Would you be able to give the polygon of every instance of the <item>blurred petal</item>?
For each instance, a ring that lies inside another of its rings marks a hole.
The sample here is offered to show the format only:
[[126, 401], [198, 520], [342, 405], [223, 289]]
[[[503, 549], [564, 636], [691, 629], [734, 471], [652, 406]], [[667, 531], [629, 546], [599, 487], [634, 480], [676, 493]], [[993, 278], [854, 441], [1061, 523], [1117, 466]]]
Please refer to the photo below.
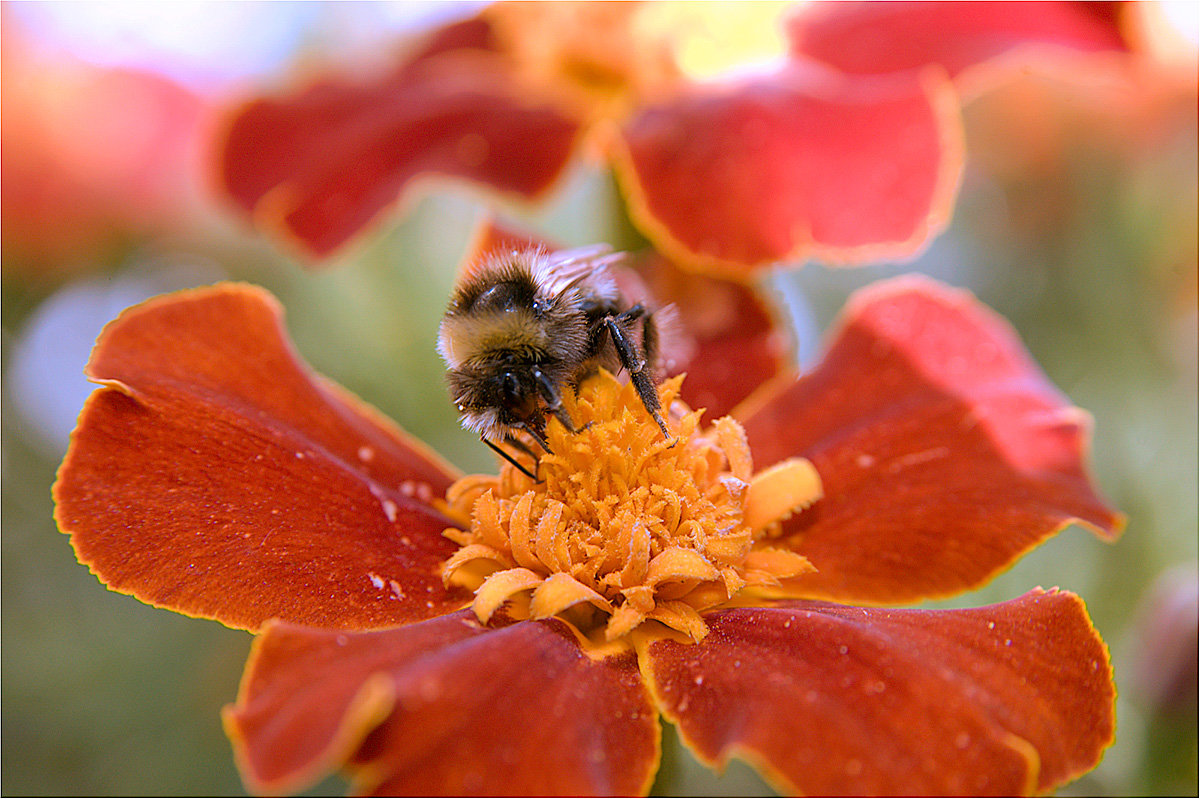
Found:
[[580, 126], [546, 104], [538, 104], [517, 93], [505, 68], [490, 52], [484, 24], [476, 19], [440, 30], [420, 55], [387, 74], [369, 81], [329, 80], [279, 98], [253, 100], [234, 114], [219, 156], [219, 179], [226, 192], [260, 223], [284, 235], [312, 255], [323, 256], [344, 244], [387, 207], [395, 204], [419, 176], [436, 175], [463, 178], [524, 199], [536, 199], [552, 187], [573, 152]]
[[953, 594], [981, 584], [1069, 522], [1081, 521], [1106, 540], [1115, 538], [1124, 520], [1095, 493], [1083, 464], [1091, 417], [1073, 406], [1047, 381], [1006, 323], [967, 294], [916, 276], [881, 282], [852, 297], [839, 330], [820, 365], [764, 402], [744, 423], [758, 469], [796, 454], [812, 460], [824, 486], [824, 499], [783, 525], [787, 544], [810, 559], [818, 571], [786, 582], [801, 595], [872, 604], [902, 602]]
[[711, 267], [738, 275], [773, 262], [814, 256], [833, 261], [857, 261], [911, 255], [947, 222], [962, 163], [961, 123], [952, 84], [938, 70], [883, 79], [844, 79], [793, 63], [772, 72], [703, 87], [643, 110], [632, 118], [615, 142], [614, 158], [635, 219], [660, 250], [683, 265]]
[[1122, 3], [1099, 2], [840, 2], [803, 4], [787, 23], [793, 54], [822, 61], [846, 73], [867, 75], [898, 72], [938, 63], [955, 77], [970, 67], [1030, 45], [1048, 45], [1070, 51], [1122, 51], [1129, 48], [1119, 23], [1124, 10]]
[[477, 228], [471, 242], [468, 245], [459, 269], [460, 274], [469, 272], [479, 265], [495, 251], [503, 249], [518, 250], [543, 248], [549, 251], [562, 249], [561, 245], [553, 243], [516, 225], [490, 218], [486, 218]]
[[54, 490], [60, 529], [71, 534], [76, 553], [110, 588], [188, 614], [218, 619], [229, 626], [255, 628], [269, 617], [344, 628], [369, 628], [417, 620], [463, 605], [467, 596], [445, 590], [436, 569], [455, 547], [440, 534], [451, 523], [430, 504], [442, 496], [455, 474], [433, 453], [345, 391], [312, 374], [286, 341], [279, 307], [267, 292], [244, 285], [227, 284], [161, 297], [128, 310], [101, 335], [89, 365], [89, 376], [106, 385], [88, 399]]
[[236, 706], [226, 711], [226, 721], [245, 778], [252, 789], [277, 792], [299, 789], [348, 759], [360, 791], [395, 795], [632, 795], [646, 792], [658, 760], [658, 723], [632, 653], [594, 660], [583, 653], [573, 635], [559, 622], [524, 622], [496, 629], [481, 627], [467, 611], [389, 631], [348, 635], [281, 624], [269, 626], [255, 646]]
[[1157, 576], [1144, 596], [1139, 599], [1137, 613], [1130, 627], [1128, 648], [1132, 661], [1125, 677], [1134, 694], [1157, 714], [1184, 719], [1196, 717], [1200, 671], [1200, 594], [1197, 570], [1195, 564], [1177, 564]]
[[[253, 211], [259, 201], [276, 186], [292, 180], [306, 165], [302, 150], [313, 145], [307, 138], [317, 135], [317, 131], [295, 130], [291, 125], [310, 121], [306, 117], [322, 112], [328, 116], [328, 125], [351, 124], [361, 110], [355, 102], [360, 99], [355, 92], [366, 93], [366, 87], [349, 88], [327, 80], [314, 85], [288, 105], [266, 99], [254, 99], [231, 115], [224, 141], [219, 143], [216, 166], [219, 184], [235, 202], [248, 211]], [[445, 52], [464, 51], [485, 54], [492, 49], [490, 25], [477, 19], [448, 25], [431, 33], [410, 58], [398, 66], [393, 79], [402, 80], [421, 63]], [[277, 141], [255, 142], [256, 127], [269, 124], [280, 127], [271, 133], [284, 138]], [[242, 150], [259, 145], [271, 148], [252, 153]]]
[[3, 270], [6, 276], [19, 272], [24, 279], [60, 278], [72, 272], [109, 265], [138, 237], [178, 233], [195, 225], [193, 176], [202, 130], [211, 111], [205, 100], [160, 74], [131, 69], [103, 67], [44, 49], [18, 17], [3, 12], [4, 46], [0, 62], [0, 87], [6, 112], [0, 122], [0, 170], [5, 175], [0, 190], [0, 219], [3, 229]]
[[712, 632], [701, 643], [689, 645], [663, 640], [649, 645], [645, 671], [665, 715], [677, 723], [685, 742], [704, 760], [723, 764], [732, 754], [752, 761], [786, 791], [809, 795], [1010, 795], [1042, 793], [1093, 768], [1114, 736], [1115, 693], [1106, 647], [1092, 627], [1081, 600], [1071, 593], [1037, 590], [1007, 603], [969, 610], [912, 610], [866, 609], [797, 601], [770, 608], [732, 609], [705, 614]]
[[789, 368], [792, 362], [789, 336], [777, 310], [771, 306], [766, 297], [748, 285], [683, 271], [664, 258], [652, 255], [638, 260], [638, 272], [659, 305], [670, 303], [675, 310], [659, 316], [663, 321], [662, 347], [667, 363], [667, 374], [687, 373], [681, 397], [691, 408], [707, 408], [706, 419], [713, 420], [728, 413], [762, 384]]
[[554, 2], [502, 2], [489, 4], [481, 14], [492, 26], [496, 43], [512, 61], [514, 78], [522, 85], [539, 91], [553, 91], [561, 104], [573, 106], [579, 116], [591, 119], [615, 112], [645, 96], [670, 89], [682, 80], [675, 53], [675, 38], [681, 31], [653, 18], [650, 9], [657, 4], [636, 2]]

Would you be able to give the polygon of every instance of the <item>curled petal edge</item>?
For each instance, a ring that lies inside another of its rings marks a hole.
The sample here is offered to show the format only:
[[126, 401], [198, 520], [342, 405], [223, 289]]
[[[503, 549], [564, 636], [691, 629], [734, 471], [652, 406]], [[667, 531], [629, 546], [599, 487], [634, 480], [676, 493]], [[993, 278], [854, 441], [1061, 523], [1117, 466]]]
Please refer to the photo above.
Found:
[[[1113, 680], [1111, 652], [1095, 628], [1082, 598], [1072, 592], [1053, 587], [1049, 589], [1037, 587], [1024, 595], [992, 607], [996, 607], [1045, 598], [1070, 603], [1067, 612], [1076, 614], [1099, 651], [1101, 658], [1093, 666], [1102, 671], [1101, 680], [1109, 686], [1110, 709], [1107, 734], [1094, 744], [1094, 757], [1074, 767], [1061, 767], [1050, 777], [1045, 773], [1043, 759], [1031, 741], [1011, 731], [998, 730], [998, 739], [1027, 765], [1022, 795], [1044, 795], [1088, 773], [1098, 765], [1104, 753], [1115, 742], [1115, 710], [1116, 692]], [[676, 726], [681, 741], [698, 760], [718, 772], [724, 770], [732, 759], [738, 759], [750, 765], [782, 795], [805, 795], [803, 787], [787, 777], [783, 770], [770, 762], [768, 756], [745, 744], [732, 742], [713, 755], [706, 754], [702, 745], [685, 731], [680, 715], [670, 708], [655, 677], [650, 647], [659, 642], [688, 643], [684, 640], [669, 633], [664, 635], [635, 634], [634, 641], [638, 654], [639, 666], [652, 699], [664, 718]], [[969, 608], [968, 611], [979, 611], [987, 608]], [[786, 606], [793, 603], [782, 602], [777, 605]], [[721, 611], [709, 611], [708, 616]]]
[[855, 266], [886, 260], [905, 260], [917, 257], [934, 237], [948, 226], [963, 174], [966, 147], [959, 95], [945, 70], [937, 66], [930, 66], [920, 71], [920, 82], [937, 119], [942, 156], [929, 212], [924, 221], [908, 239], [851, 246], [826, 245], [816, 241], [804, 226], [798, 227], [795, 246], [769, 260], [745, 263], [697, 251], [685, 244], [651, 209], [647, 191], [639, 179], [630, 149], [616, 124], [604, 123], [597, 126], [595, 135], [610, 159], [627, 203], [630, 217], [658, 250], [683, 268], [738, 282], [749, 282], [755, 273], [778, 263], [797, 264], [811, 258], [836, 266]]

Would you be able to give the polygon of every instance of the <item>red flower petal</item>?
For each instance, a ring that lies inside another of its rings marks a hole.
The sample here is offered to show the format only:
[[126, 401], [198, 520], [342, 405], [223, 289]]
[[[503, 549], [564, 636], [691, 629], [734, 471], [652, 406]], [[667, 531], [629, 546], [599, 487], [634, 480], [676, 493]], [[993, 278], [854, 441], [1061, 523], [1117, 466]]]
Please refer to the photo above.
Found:
[[[683, 386], [682, 398], [691, 408], [707, 408], [706, 419], [710, 421], [725, 415], [763, 384], [786, 370], [791, 362], [790, 338], [780, 323], [777, 312], [767, 304], [763, 296], [745, 284], [682, 271], [664, 258], [652, 255], [639, 261], [638, 273], [646, 283], [650, 294], [660, 306], [669, 303], [675, 310], [667, 315], [664, 350], [670, 355], [672, 331], [679, 340], [674, 345], [680, 356], [669, 370], [671, 374], [686, 372], [687, 378]], [[672, 314], [679, 328], [673, 331]]]
[[271, 616], [309, 624], [356, 628], [399, 624], [461, 607], [464, 598], [443, 588], [436, 567], [454, 548], [440, 533], [451, 523], [432, 506], [455, 476], [437, 456], [364, 404], [310, 373], [286, 341], [279, 307], [266, 292], [239, 284], [165, 296], [128, 310], [101, 335], [88, 368], [88, 375], [108, 386], [93, 393], [86, 404], [54, 490], [60, 528], [71, 534], [76, 553], [109, 587], [188, 614], [214, 618], [230, 626], [254, 628]]
[[277, 230], [314, 255], [325, 255], [344, 244], [386, 207], [395, 204], [418, 176], [437, 175], [463, 178], [530, 200], [549, 191], [573, 152], [580, 126], [553, 108], [519, 95], [505, 67], [485, 48], [487, 30], [478, 19], [440, 30], [421, 55], [371, 82], [328, 81], [281, 98], [256, 100], [235, 112], [219, 155], [219, 181], [232, 198], [262, 223]]
[[659, 726], [632, 653], [594, 661], [582, 653], [574, 637], [558, 622], [520, 623], [498, 629], [481, 627], [467, 611], [398, 629], [372, 633], [342, 634], [281, 624], [269, 626], [257, 642], [235, 707], [227, 710], [226, 722], [248, 785], [258, 790], [294, 790], [349, 758], [361, 790], [390, 795], [632, 795], [646, 792], [657, 766]]
[[825, 498], [785, 525], [791, 545], [810, 559], [819, 571], [788, 582], [809, 596], [870, 603], [904, 602], [956, 593], [981, 584], [1068, 522], [1081, 521], [1103, 537], [1113, 539], [1124, 521], [1095, 494], [1082, 464], [1091, 419], [1069, 404], [1032, 362], [1009, 325], [966, 295], [923, 278], [907, 277], [874, 285], [851, 298], [841, 327], [820, 366], [784, 389], [746, 420], [746, 431], [759, 468], [796, 454], [810, 458], [821, 476]]
[[697, 264], [737, 273], [772, 262], [814, 256], [836, 261], [855, 261], [913, 254], [949, 217], [962, 161], [961, 127], [956, 97], [946, 77], [935, 71], [883, 80], [842, 79], [791, 63], [774, 72], [728, 83], [702, 87], [634, 115], [614, 148], [618, 170], [634, 216], [659, 249], [683, 265]]
[[846, 73], [865, 75], [891, 73], [937, 64], [955, 76], [967, 69], [1026, 45], [1048, 45], [1079, 51], [1123, 51], [1129, 48], [1118, 22], [1123, 9], [1121, 3], [1059, 2], [840, 2], [804, 4], [788, 21], [787, 27], [793, 55], [822, 61]]
[[810, 795], [1011, 795], [1044, 792], [1091, 769], [1114, 738], [1115, 696], [1107, 650], [1091, 625], [1081, 600], [1073, 594], [1037, 590], [1011, 602], [970, 610], [908, 610], [870, 609], [798, 602], [775, 607], [727, 610], [706, 614], [711, 634], [695, 646], [662, 640], [649, 646], [646, 671], [665, 714], [678, 724], [685, 740], [705, 761], [722, 762], [737, 754], [757, 763], [789, 791]]
[[459, 270], [460, 275], [469, 272], [483, 263], [490, 255], [499, 250], [509, 250], [542, 249], [549, 251], [563, 249], [560, 245], [522, 229], [515, 225], [488, 218], [480, 224], [468, 246]]

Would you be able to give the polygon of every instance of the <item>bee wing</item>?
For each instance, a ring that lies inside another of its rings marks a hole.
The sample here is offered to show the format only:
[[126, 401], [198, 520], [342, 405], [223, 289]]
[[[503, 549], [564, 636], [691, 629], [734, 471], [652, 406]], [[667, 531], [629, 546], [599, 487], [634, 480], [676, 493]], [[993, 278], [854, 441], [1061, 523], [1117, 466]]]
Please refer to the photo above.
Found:
[[606, 244], [594, 244], [551, 253], [547, 256], [545, 281], [552, 294], [559, 295], [586, 283], [595, 292], [607, 296], [616, 292], [616, 285], [608, 269], [626, 260], [627, 256], [625, 252], [613, 252], [611, 246]]
[[553, 252], [548, 255], [548, 259], [551, 264], [558, 266], [564, 266], [585, 261], [593, 261], [607, 255], [613, 255], [613, 249], [609, 244], [597, 243]]

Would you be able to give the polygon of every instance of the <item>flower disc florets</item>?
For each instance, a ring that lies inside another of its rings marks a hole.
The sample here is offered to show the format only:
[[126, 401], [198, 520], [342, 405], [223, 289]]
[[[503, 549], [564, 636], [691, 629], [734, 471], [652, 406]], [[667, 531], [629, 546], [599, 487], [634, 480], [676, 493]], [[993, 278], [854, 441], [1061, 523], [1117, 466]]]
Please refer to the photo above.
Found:
[[537, 619], [558, 616], [572, 623], [582, 634], [616, 641], [649, 620], [661, 623], [699, 641], [708, 631], [699, 612], [731, 601], [739, 594], [767, 591], [785, 579], [814, 569], [802, 555], [769, 546], [782, 519], [820, 498], [820, 481], [808, 460], [790, 459], [754, 476], [750, 452], [741, 426], [729, 416], [718, 420], [708, 429], [700, 429], [702, 410], [692, 411], [677, 400], [682, 376], [658, 387], [673, 438], [667, 441], [630, 386], [603, 371], [583, 383], [576, 397], [563, 397], [578, 432], [570, 433], [556, 419], [549, 422], [546, 436], [553, 452], [540, 458], [538, 483], [506, 464], [498, 477], [467, 476], [452, 486], [446, 496], [451, 512], [464, 520], [464, 529], [448, 529], [444, 535], [462, 546], [443, 566], [444, 581], [475, 590], [474, 612], [485, 623], [503, 603], [511, 600], [510, 615]]

